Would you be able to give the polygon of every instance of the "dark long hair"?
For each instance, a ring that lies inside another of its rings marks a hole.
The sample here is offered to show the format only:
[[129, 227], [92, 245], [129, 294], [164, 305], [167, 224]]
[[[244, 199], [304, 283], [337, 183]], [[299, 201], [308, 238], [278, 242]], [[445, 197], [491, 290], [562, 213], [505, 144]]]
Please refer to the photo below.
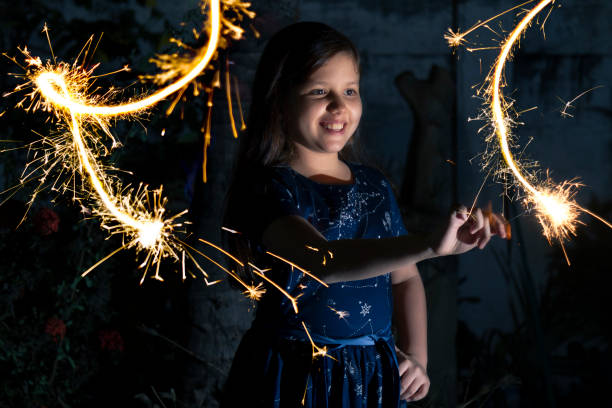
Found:
[[[341, 52], [347, 52], [352, 55], [359, 70], [359, 55], [357, 49], [347, 37], [329, 26], [319, 22], [299, 22], [284, 28], [271, 37], [264, 50], [257, 68], [252, 89], [252, 97], [248, 114], [246, 133], [241, 138], [240, 148], [234, 167], [233, 178], [226, 198], [224, 226], [240, 230], [240, 216], [242, 200], [240, 194], [267, 168], [288, 163], [294, 156], [294, 147], [284, 128], [284, 105], [293, 89], [306, 81], [310, 75], [335, 55]], [[251, 258], [251, 252], [247, 240], [229, 236], [227, 243], [231, 250], [244, 260]], [[357, 155], [354, 146], [354, 134], [339, 154], [342, 159], [355, 160]], [[243, 276], [249, 276], [248, 271], [241, 271]]]
[[354, 57], [357, 67], [359, 67], [359, 56], [356, 48], [348, 38], [334, 29], [322, 23], [312, 22], [300, 22], [286, 27], [275, 34], [269, 41], [264, 50], [257, 68], [253, 86], [246, 133], [244, 140], [244, 148], [238, 160], [247, 159], [254, 164], [269, 166], [287, 163], [293, 156], [293, 144], [285, 133], [283, 124], [284, 104], [291, 90], [305, 82], [312, 73], [327, 62], [334, 55], [341, 52], [348, 52]]

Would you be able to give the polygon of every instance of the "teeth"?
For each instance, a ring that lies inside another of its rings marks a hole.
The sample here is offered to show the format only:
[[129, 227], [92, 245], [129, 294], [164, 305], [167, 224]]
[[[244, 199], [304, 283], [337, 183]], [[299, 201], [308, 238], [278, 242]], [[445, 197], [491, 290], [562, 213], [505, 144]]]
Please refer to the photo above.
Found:
[[345, 124], [338, 123], [335, 123], [331, 124], [326, 124], [323, 126], [327, 129], [334, 130], [339, 130], [343, 129], [344, 125]]

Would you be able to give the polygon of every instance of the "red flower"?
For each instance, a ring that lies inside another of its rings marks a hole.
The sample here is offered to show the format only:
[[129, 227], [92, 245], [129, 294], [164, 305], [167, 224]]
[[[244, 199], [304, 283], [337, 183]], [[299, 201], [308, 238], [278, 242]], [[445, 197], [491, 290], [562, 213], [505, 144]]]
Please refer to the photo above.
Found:
[[39, 235], [44, 236], [49, 235], [53, 233], [58, 231], [60, 220], [58, 214], [54, 211], [48, 208], [43, 208], [37, 212], [33, 219], [35, 230]]
[[100, 346], [102, 350], [117, 351], [124, 351], [124, 342], [119, 332], [115, 330], [103, 330], [99, 332]]
[[63, 339], [65, 335], [66, 331], [66, 326], [64, 322], [60, 319], [54, 316], [48, 319], [46, 323], [45, 329], [45, 333], [46, 333], [53, 337], [53, 341], [57, 343], [58, 341]]

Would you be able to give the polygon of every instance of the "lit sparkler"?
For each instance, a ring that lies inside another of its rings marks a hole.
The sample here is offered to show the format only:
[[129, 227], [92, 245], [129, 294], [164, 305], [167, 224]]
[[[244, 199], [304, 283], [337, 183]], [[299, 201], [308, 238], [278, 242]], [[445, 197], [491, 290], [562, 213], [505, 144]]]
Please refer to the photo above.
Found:
[[[487, 77], [485, 90], [487, 95], [487, 103], [486, 116], [490, 118], [494, 131], [487, 139], [488, 143], [496, 140], [507, 167], [500, 172], [511, 172], [517, 185], [525, 192], [524, 202], [527, 208], [534, 210], [537, 218], [542, 226], [544, 235], [548, 241], [557, 240], [561, 245], [569, 265], [569, 261], [563, 243], [569, 237], [576, 234], [576, 228], [580, 212], [584, 212], [596, 218], [612, 229], [612, 224], [588, 210], [578, 205], [573, 199], [580, 184], [572, 180], [555, 185], [548, 176], [545, 181], [539, 181], [534, 174], [526, 173], [526, 166], [522, 165], [514, 158], [510, 148], [511, 135], [510, 130], [513, 123], [507, 113], [512, 106], [512, 102], [507, 102], [501, 91], [503, 74], [505, 65], [516, 42], [538, 14], [548, 6], [553, 4], [556, 0], [542, 0], [531, 9], [526, 14], [503, 42], [501, 46], [501, 51], [491, 72]], [[457, 46], [464, 43], [464, 36], [479, 27], [508, 12], [531, 2], [529, 1], [476, 25], [469, 30], [462, 34], [456, 34], [451, 31], [445, 37], [451, 46]], [[544, 21], [548, 18], [549, 12]]]
[[[195, 259], [192, 252], [202, 256], [244, 287], [243, 294], [255, 302], [267, 291], [263, 282], [248, 284], [234, 272], [176, 237], [177, 228], [184, 226], [178, 220], [186, 211], [171, 217], [165, 217], [166, 199], [162, 197], [162, 189], [151, 190], [142, 185], [136, 189], [122, 186], [118, 179], [109, 175], [106, 168], [98, 159], [120, 145], [110, 131], [110, 120], [118, 118], [132, 118], [144, 112], [170, 96], [176, 95], [165, 113], [170, 114], [189, 86], [193, 85], [195, 95], [204, 90], [208, 92], [208, 114], [204, 130], [205, 148], [210, 144], [210, 124], [213, 89], [220, 86], [219, 71], [215, 72], [211, 86], [204, 86], [196, 81], [217, 57], [219, 46], [226, 46], [228, 37], [240, 39], [244, 30], [237, 25], [244, 15], [253, 19], [254, 13], [248, 9], [250, 3], [234, 0], [209, 0], [208, 11], [204, 1], [202, 11], [207, 11], [209, 18], [202, 31], [209, 37], [206, 45], [186, 56], [177, 54], [161, 55], [151, 60], [162, 70], [159, 74], [143, 77], [163, 87], [152, 93], [124, 103], [111, 103], [118, 91], [112, 88], [103, 94], [90, 92], [96, 66], [87, 70], [75, 60], [73, 64], [57, 63], [51, 47], [47, 25], [44, 30], [54, 59], [45, 63], [38, 57], [32, 56], [26, 47], [20, 50], [25, 57], [26, 82], [17, 86], [14, 92], [33, 88], [16, 106], [29, 111], [40, 110], [52, 113], [57, 118], [58, 136], [43, 136], [38, 144], [44, 147], [37, 150], [35, 144], [29, 146], [35, 153], [36, 158], [26, 165], [20, 185], [36, 179], [36, 171], [42, 171], [38, 189], [31, 195], [31, 204], [53, 170], [60, 169], [60, 174], [52, 186], [53, 190], [71, 191], [75, 200], [88, 200], [93, 206], [92, 213], [100, 218], [102, 226], [109, 234], [122, 236], [124, 243], [85, 271], [83, 277], [121, 250], [132, 249], [145, 252], [145, 260], [138, 266], [144, 270], [140, 284], [144, 281], [150, 267], [155, 264], [155, 279], [163, 281], [159, 273], [161, 260], [168, 257], [181, 262], [182, 279], [186, 279], [185, 261], [187, 256], [202, 274], [207, 287], [220, 281], [208, 281], [209, 276]], [[291, 301], [294, 311], [298, 313], [297, 299], [302, 295], [293, 296], [265, 275], [265, 271], [250, 263], [253, 273], [277, 289]], [[224, 79], [232, 133], [237, 137], [236, 125], [233, 115], [230, 87], [229, 63], [226, 58]], [[327, 287], [327, 284], [300, 266], [269, 251], [269, 255], [284, 262]], [[313, 357], [328, 356], [326, 347], [319, 347], [314, 343], [305, 323], [301, 323], [313, 347]], [[244, 267], [244, 263], [218, 246], [200, 238], [201, 242], [219, 251]], [[240, 111], [241, 131], [245, 128], [239, 97], [236, 91], [238, 106]], [[69, 181], [60, 184], [60, 176], [65, 173], [72, 175]], [[102, 142], [101, 133], [113, 143], [110, 149]], [[74, 186], [77, 174], [83, 176], [80, 188]], [[92, 43], [92, 36], [83, 49], [86, 56]], [[172, 39], [180, 48], [188, 48], [181, 40]], [[203, 178], [206, 182], [206, 149], [203, 167]], [[337, 312], [341, 318], [347, 317], [348, 312]], [[227, 17], [226, 12], [234, 12], [234, 18]], [[327, 250], [331, 260], [334, 254]], [[225, 228], [230, 233], [239, 232]], [[126, 66], [119, 71], [130, 70]]]
[[[202, 3], [201, 10], [209, 15], [201, 33], [194, 32], [197, 37], [206, 32], [208, 40], [204, 46], [186, 55], [173, 54], [156, 56], [152, 61], [162, 70], [159, 74], [145, 78], [159, 85], [166, 85], [151, 94], [136, 98], [125, 103], [109, 103], [118, 92], [112, 88], [103, 94], [90, 92], [94, 77], [93, 72], [97, 65], [88, 70], [78, 63], [78, 56], [73, 64], [57, 63], [52, 50], [53, 60], [45, 63], [38, 57], [32, 56], [26, 47], [20, 50], [25, 57], [26, 82], [16, 87], [15, 92], [31, 87], [32, 91], [16, 105], [29, 111], [38, 109], [53, 113], [57, 120], [59, 136], [43, 136], [34, 160], [27, 165], [21, 180], [21, 186], [34, 179], [40, 170], [39, 187], [31, 196], [31, 204], [53, 170], [60, 169], [58, 177], [51, 188], [72, 192], [74, 199], [91, 201], [94, 214], [101, 219], [102, 227], [112, 235], [117, 234], [123, 237], [124, 244], [84, 272], [83, 276], [121, 250], [133, 248], [146, 253], [144, 262], [139, 266], [144, 269], [143, 280], [151, 264], [156, 266], [155, 279], [162, 280], [159, 274], [160, 261], [168, 257], [184, 263], [186, 246], [174, 235], [183, 224], [177, 221], [186, 211], [171, 217], [165, 215], [166, 198], [162, 198], [162, 189], [150, 190], [144, 185], [136, 189], [122, 186], [116, 178], [109, 175], [98, 159], [109, 152], [100, 135], [105, 134], [112, 142], [111, 150], [119, 145], [110, 132], [110, 120], [120, 117], [129, 118], [142, 113], [173, 94], [178, 95], [167, 110], [169, 114], [189, 85], [193, 85], [195, 94], [204, 89], [209, 91], [209, 105], [212, 89], [195, 81], [204, 71], [211, 68], [211, 62], [217, 58], [219, 47], [225, 48], [228, 43], [227, 37], [240, 39], [244, 31], [237, 24], [246, 16], [253, 19], [254, 13], [248, 9], [250, 3], [234, 0], [211, 0]], [[71, 174], [71, 179], [62, 184], [58, 181], [61, 174]], [[83, 176], [80, 188], [73, 186], [76, 174]], [[87, 54], [92, 41], [92, 36], [81, 52]], [[229, 86], [229, 70], [226, 68], [226, 86]], [[173, 39], [182, 48], [187, 47], [182, 41]], [[49, 40], [47, 25], [43, 30]], [[253, 297], [261, 292], [254, 289]], [[205, 132], [210, 138], [210, 127]], [[228, 103], [231, 108], [228, 88]], [[37, 146], [29, 145], [35, 151]], [[199, 268], [206, 278], [206, 273]]]

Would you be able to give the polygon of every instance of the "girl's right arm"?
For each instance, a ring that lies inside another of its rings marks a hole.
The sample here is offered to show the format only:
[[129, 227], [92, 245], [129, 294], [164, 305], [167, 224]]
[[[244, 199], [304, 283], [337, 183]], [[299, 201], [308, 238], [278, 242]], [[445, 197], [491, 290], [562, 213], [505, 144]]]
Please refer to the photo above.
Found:
[[401, 236], [392, 238], [372, 239], [350, 239], [329, 241], [306, 220], [298, 216], [285, 216], [274, 221], [265, 229], [262, 240], [269, 251], [289, 260], [312, 273], [327, 283], [366, 279], [385, 274], [433, 257], [463, 253], [477, 246], [482, 250], [494, 233], [506, 238], [503, 217], [494, 214], [490, 217], [484, 217], [481, 209], [475, 209], [470, 217], [465, 207], [453, 212], [449, 220], [443, 228], [426, 236]]

